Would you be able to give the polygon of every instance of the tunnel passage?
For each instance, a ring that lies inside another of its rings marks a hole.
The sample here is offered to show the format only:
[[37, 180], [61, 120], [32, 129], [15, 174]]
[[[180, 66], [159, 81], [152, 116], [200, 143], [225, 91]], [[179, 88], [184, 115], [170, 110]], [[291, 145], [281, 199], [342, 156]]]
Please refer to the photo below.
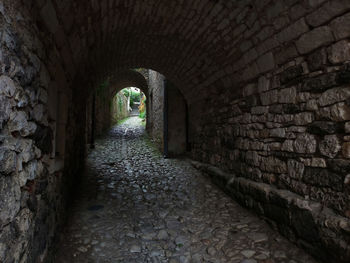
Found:
[[[132, 68], [151, 68], [163, 74], [180, 90], [188, 104], [191, 158], [223, 169], [221, 184], [228, 192], [247, 206], [276, 223], [276, 228], [290, 239], [328, 262], [348, 262], [350, 257], [349, 239], [349, 172], [350, 163], [349, 46], [350, 2], [340, 0], [228, 1], [196, 0], [190, 1], [118, 0], [112, 1], [46, 0], [36, 1], [4, 0], [0, 3], [1, 22], [0, 134], [0, 190], [1, 261], [41, 261], [49, 257], [56, 227], [62, 222], [66, 203], [74, 181], [83, 166], [86, 149], [87, 103], [90, 92], [115, 72]], [[207, 170], [216, 169], [201, 165]]]
[[[95, 136], [98, 136], [102, 134], [111, 127], [111, 125], [116, 124], [112, 122], [111, 101], [118, 92], [125, 88], [130, 87], [138, 87], [148, 98], [148, 85], [147, 81], [143, 75], [135, 70], [129, 69], [131, 70], [127, 70], [116, 72], [110, 76], [99, 83], [93, 90], [89, 95], [87, 103], [88, 112], [87, 131], [87, 135], [91, 140], [91, 131], [93, 125], [94, 127], [95, 131]], [[92, 123], [93, 118], [96, 120], [94, 125]]]

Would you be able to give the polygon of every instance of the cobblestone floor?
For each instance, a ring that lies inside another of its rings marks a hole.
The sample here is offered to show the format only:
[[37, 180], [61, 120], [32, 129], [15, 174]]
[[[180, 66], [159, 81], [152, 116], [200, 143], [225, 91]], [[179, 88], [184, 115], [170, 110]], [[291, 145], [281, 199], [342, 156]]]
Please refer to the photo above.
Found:
[[204, 262], [261, 263], [310, 263], [316, 261], [275, 232], [262, 220], [237, 204], [191, 166], [186, 160], [164, 160], [144, 135], [144, 129], [138, 117], [133, 117], [120, 126], [114, 127], [108, 135], [96, 143], [96, 148], [88, 157], [88, 173], [80, 190], [80, 197], [73, 205], [73, 212], [68, 225], [62, 235], [62, 240], [57, 251], [56, 263], [68, 263], [146, 262]]

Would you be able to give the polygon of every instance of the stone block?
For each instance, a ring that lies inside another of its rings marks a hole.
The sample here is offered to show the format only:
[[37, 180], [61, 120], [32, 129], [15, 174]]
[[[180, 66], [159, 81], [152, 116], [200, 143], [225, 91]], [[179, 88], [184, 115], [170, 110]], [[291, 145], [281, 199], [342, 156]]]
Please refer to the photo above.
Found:
[[343, 63], [350, 60], [350, 42], [347, 40], [343, 40], [336, 43], [329, 48], [328, 47], [327, 53], [328, 51], [328, 57], [329, 61], [333, 64], [336, 64]]
[[304, 18], [302, 18], [300, 19], [288, 27], [280, 32], [277, 36], [278, 41], [281, 43], [289, 42], [290, 41], [297, 38], [303, 34], [309, 31], [309, 28], [307, 24], [306, 23]]
[[281, 150], [284, 151], [290, 152], [294, 152], [294, 141], [292, 140], [285, 140], [283, 144], [282, 145]]
[[270, 105], [278, 102], [278, 91], [276, 90], [272, 90], [261, 94], [260, 97], [260, 98], [262, 105]]
[[350, 122], [346, 122], [348, 123], [345, 123], [345, 131], [346, 133], [350, 133]]
[[313, 167], [326, 168], [327, 166], [325, 159], [321, 158], [312, 158], [311, 161], [311, 166]]
[[13, 97], [15, 94], [17, 90], [17, 88], [15, 82], [10, 78], [7, 76], [4, 75], [0, 76], [0, 95], [2, 95], [8, 97]]
[[309, 70], [312, 72], [319, 70], [321, 70], [323, 67], [327, 62], [327, 53], [325, 48], [321, 48], [313, 52], [309, 55], [307, 57], [307, 61]]
[[298, 50], [301, 54], [306, 54], [322, 46], [324, 46], [334, 41], [334, 39], [331, 28], [327, 26], [323, 26], [315, 29], [306, 33], [300, 37], [300, 39], [296, 41], [296, 45]]
[[280, 74], [280, 80], [281, 84], [285, 84], [296, 78], [301, 77], [303, 73], [303, 68], [301, 65], [297, 65], [297, 66], [290, 67]]
[[11, 150], [4, 147], [0, 147], [0, 172], [5, 174], [8, 175], [16, 170], [17, 160], [17, 156], [15, 152]]
[[290, 87], [292, 88], [288, 88], [280, 90], [278, 97], [278, 102], [281, 103], [296, 103], [296, 94], [297, 96], [296, 88], [294, 87]]
[[306, 167], [304, 172], [303, 181], [309, 184], [310, 184], [323, 187], [329, 187], [337, 191], [342, 191], [343, 187], [343, 176], [336, 173], [332, 172], [327, 169], [322, 168]]
[[314, 153], [316, 152], [317, 142], [314, 136], [310, 134], [305, 133], [303, 134], [299, 134], [294, 142], [294, 148], [295, 152], [300, 153]]
[[300, 125], [300, 126], [309, 124], [313, 122], [314, 118], [314, 114], [309, 112], [304, 112], [295, 115], [294, 121], [296, 125]]
[[294, 44], [290, 44], [290, 45], [284, 48], [276, 54], [275, 58], [276, 64], [280, 65], [283, 64], [289, 60], [295, 58], [299, 55], [297, 50]]
[[257, 63], [259, 70], [260, 73], [264, 73], [269, 71], [273, 69], [274, 69], [275, 65], [274, 56], [272, 52], [270, 52], [264, 55], [259, 58], [258, 57]]
[[286, 136], [286, 130], [283, 128], [278, 128], [270, 130], [270, 137], [285, 138]]
[[320, 92], [338, 85], [337, 78], [338, 80], [338, 75], [335, 73], [329, 73], [309, 79], [305, 80], [301, 88], [301, 91], [306, 92], [304, 91], [316, 92]]
[[320, 135], [324, 135], [337, 133], [339, 130], [339, 126], [337, 123], [328, 121], [316, 121], [314, 122], [308, 126], [307, 131], [310, 133]]
[[270, 79], [266, 78], [265, 76], [261, 76], [259, 79], [258, 84], [258, 92], [261, 93], [266, 91], [270, 89], [271, 82]]
[[19, 185], [18, 185], [13, 177], [5, 176], [7, 177], [0, 177], [0, 225], [5, 225], [12, 221], [18, 212], [20, 208], [20, 203], [21, 191]]
[[341, 0], [333, 0], [327, 2], [315, 11], [306, 17], [306, 19], [307, 23], [314, 27], [316, 27], [321, 25], [329, 21], [333, 18], [337, 16], [342, 14], [347, 11], [350, 10], [350, 2]]
[[344, 157], [350, 159], [350, 142], [347, 142], [343, 144], [342, 149], [342, 153]]
[[10, 116], [10, 120], [8, 123], [8, 127], [10, 132], [14, 132], [18, 131], [21, 135], [25, 137], [34, 134], [34, 133], [36, 129], [36, 124], [32, 122], [28, 122], [28, 118], [25, 112], [21, 111], [17, 111], [19, 112], [12, 112]]
[[330, 158], [332, 158], [336, 157], [336, 156], [341, 149], [341, 145], [339, 140], [337, 136], [335, 135], [326, 135], [322, 141], [320, 142], [319, 147], [321, 154]]
[[5, 96], [1, 95], [0, 96], [0, 130], [2, 129], [4, 125], [8, 120], [10, 116], [11, 111], [12, 113], [12, 108], [10, 102]]
[[288, 175], [292, 178], [297, 180], [301, 180], [302, 179], [305, 167], [304, 164], [293, 159], [289, 159], [287, 163], [288, 171]]
[[321, 96], [318, 101], [319, 105], [323, 107], [326, 106], [340, 102], [345, 101], [350, 98], [350, 89], [349, 87], [346, 87], [342, 88], [336, 88], [330, 89], [324, 92]]
[[330, 26], [333, 32], [336, 39], [337, 40], [348, 38], [350, 37], [350, 29], [349, 31], [350, 25], [350, 13], [346, 13], [346, 14], [342, 16], [337, 18], [331, 22]]
[[341, 102], [328, 107], [320, 108], [317, 114], [319, 117], [334, 121], [346, 121], [350, 120], [350, 107], [344, 103], [342, 102]]
[[317, 111], [318, 109], [318, 105], [316, 100], [314, 99], [310, 99], [312, 100], [308, 100], [306, 103], [305, 107], [306, 107], [305, 109], [309, 111]]
[[260, 115], [263, 114], [268, 113], [268, 106], [255, 106], [257, 107], [252, 107], [251, 109], [251, 113], [256, 115]]

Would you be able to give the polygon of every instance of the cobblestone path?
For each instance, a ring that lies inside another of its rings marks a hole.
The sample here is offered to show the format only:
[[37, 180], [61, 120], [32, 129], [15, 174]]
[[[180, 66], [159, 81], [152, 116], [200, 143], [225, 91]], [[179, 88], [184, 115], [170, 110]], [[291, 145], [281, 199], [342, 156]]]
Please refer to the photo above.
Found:
[[73, 205], [73, 213], [57, 250], [56, 263], [92, 263], [123, 262], [127, 263], [138, 262], [204, 262], [261, 263], [307, 263], [315, 261], [271, 229], [266, 223], [248, 211], [242, 208], [197, 171], [186, 160], [177, 160], [163, 159], [144, 135], [144, 129], [138, 117], [132, 117], [122, 125], [113, 128], [107, 137], [98, 141], [95, 150], [88, 156], [88, 169], [86, 178], [80, 189], [80, 197]]

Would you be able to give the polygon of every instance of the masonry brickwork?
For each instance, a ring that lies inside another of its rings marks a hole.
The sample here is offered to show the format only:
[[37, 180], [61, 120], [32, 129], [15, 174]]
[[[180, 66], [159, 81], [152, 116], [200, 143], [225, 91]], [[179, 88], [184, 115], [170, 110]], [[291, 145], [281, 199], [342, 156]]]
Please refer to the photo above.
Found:
[[[98, 85], [118, 72], [132, 68], [150, 68], [160, 72], [180, 90], [188, 104], [190, 124], [189, 140], [193, 149], [192, 156], [198, 161], [219, 166], [230, 177], [224, 186], [235, 186], [230, 191], [245, 204], [278, 224], [282, 233], [328, 262], [350, 262], [349, 170], [350, 154], [350, 66], [350, 2], [341, 0], [246, 0], [141, 1], [133, 0], [100, 1], [56, 0], [2, 0], [0, 4], [0, 159], [0, 262], [43, 262], [50, 257], [52, 242], [58, 227], [64, 216], [64, 208], [79, 173], [84, 165], [86, 138], [91, 95]], [[309, 228], [297, 228], [304, 224]]]

